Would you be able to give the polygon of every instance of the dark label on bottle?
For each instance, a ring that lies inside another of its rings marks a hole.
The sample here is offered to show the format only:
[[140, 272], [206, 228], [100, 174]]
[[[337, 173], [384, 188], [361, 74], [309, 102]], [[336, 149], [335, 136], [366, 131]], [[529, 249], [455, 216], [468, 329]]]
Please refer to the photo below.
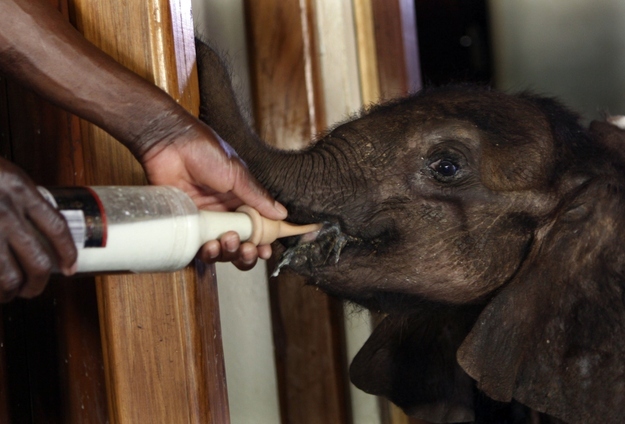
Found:
[[107, 223], [105, 210], [97, 194], [91, 189], [87, 187], [71, 187], [63, 188], [55, 188], [39, 189], [43, 196], [54, 205], [65, 218], [68, 224], [72, 237], [78, 248], [84, 248], [105, 247], [107, 239]]

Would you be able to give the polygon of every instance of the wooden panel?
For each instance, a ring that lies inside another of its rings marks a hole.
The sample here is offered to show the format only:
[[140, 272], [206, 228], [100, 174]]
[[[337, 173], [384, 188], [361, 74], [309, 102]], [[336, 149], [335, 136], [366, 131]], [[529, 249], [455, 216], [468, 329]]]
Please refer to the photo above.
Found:
[[354, 0], [354, 16], [356, 28], [357, 45], [359, 66], [360, 81], [363, 104], [368, 105], [377, 102], [380, 98], [380, 85], [376, 52], [375, 29], [373, 19], [372, 0]]
[[[9, 404], [5, 412], [10, 418], [7, 422], [93, 423], [107, 421], [106, 397], [94, 281], [92, 278], [67, 280], [56, 278], [51, 281], [43, 295], [30, 301], [19, 300], [3, 306], [4, 339], [2, 343], [6, 356], [5, 369], [7, 381], [7, 396]], [[5, 94], [12, 159], [26, 171], [39, 185], [71, 185], [84, 183], [83, 163], [78, 119], [46, 103], [25, 88], [9, 82]]]
[[[246, 4], [253, 99], [258, 130], [264, 139], [281, 148], [299, 148], [325, 127], [325, 115], [323, 107], [322, 86], [319, 80], [320, 71], [314, 34], [315, 22], [311, 0], [248, 0]], [[317, 423], [346, 423], [351, 421], [346, 376], [342, 308], [341, 303], [309, 287], [303, 287], [303, 279], [284, 273], [270, 281], [270, 291], [282, 422], [298, 424]]]
[[270, 281], [270, 296], [272, 307], [272, 316], [282, 423], [295, 424], [307, 424], [346, 423], [351, 422], [350, 404], [348, 399], [343, 327], [343, 311], [341, 303], [310, 287], [303, 287], [304, 282], [302, 278], [285, 273]]
[[107, 413], [98, 325], [97, 309], [93, 281], [85, 280], [53, 281], [43, 295], [29, 301], [20, 300], [5, 306], [4, 317], [7, 328], [7, 363], [9, 382], [9, 407], [11, 422], [84, 423], [106, 422]]
[[320, 72], [320, 78], [318, 83], [321, 87], [324, 100], [325, 120], [327, 124], [331, 126], [348, 118], [361, 109], [362, 105], [361, 91], [359, 81], [359, 70], [356, 43], [356, 31], [354, 19], [354, 7], [350, 1], [338, 2], [334, 0], [315, 0], [314, 5], [315, 12], [314, 33], [318, 52], [313, 52], [315, 61], [319, 63]]
[[219, 311], [216, 299], [216, 287], [213, 268], [197, 263], [198, 276], [190, 269], [169, 275], [122, 276], [114, 278], [110, 277], [100, 283], [99, 289], [107, 379], [112, 422], [126, 423], [145, 422], [206, 423], [225, 423], [229, 421], [219, 327]]
[[310, 0], [246, 0], [245, 6], [248, 30], [253, 103], [258, 130], [264, 139], [279, 148], [292, 149], [302, 147], [317, 133], [325, 127], [322, 92], [319, 82], [319, 71], [318, 62], [312, 53], [316, 50], [313, 34], [314, 16]]
[[[76, 423], [105, 422], [107, 418], [106, 397], [94, 283], [93, 278], [69, 281], [53, 278], [43, 295], [31, 301], [16, 301], [1, 308], [3, 333], [0, 337], [0, 372], [4, 380], [0, 392], [0, 405], [6, 402], [0, 413], [0, 422], [41, 422]], [[39, 185], [71, 185], [84, 183], [78, 119], [48, 104], [24, 88], [3, 80], [0, 92], [0, 150], [4, 158], [10, 158], [24, 169]], [[68, 9], [66, 1], [50, 0], [66, 17]]]
[[419, 65], [415, 8], [412, 0], [372, 0], [373, 18], [375, 30], [378, 70], [380, 81], [381, 98], [388, 99], [416, 91], [421, 88], [421, 78]]
[[[161, 422], [182, 423], [227, 423], [229, 419], [224, 368], [218, 317], [217, 294], [213, 267], [197, 266], [197, 272], [190, 268], [176, 273], [164, 274], [111, 276], [98, 278], [98, 295], [110, 418], [111, 423]], [[197, 114], [198, 104], [197, 76], [193, 66], [194, 56], [190, 3], [185, 0], [152, 0], [143, 2], [75, 0], [73, 9], [76, 25], [88, 39], [133, 71], [156, 83], [192, 112]], [[82, 126], [87, 179], [90, 184], [136, 184], [145, 182], [142, 169], [126, 149], [102, 131], [84, 122]]]

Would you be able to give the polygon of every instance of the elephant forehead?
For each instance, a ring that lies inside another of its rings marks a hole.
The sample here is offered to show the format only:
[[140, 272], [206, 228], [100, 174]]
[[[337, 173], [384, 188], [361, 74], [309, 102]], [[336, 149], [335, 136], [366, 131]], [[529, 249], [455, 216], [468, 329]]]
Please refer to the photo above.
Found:
[[427, 121], [420, 124], [408, 138], [407, 147], [410, 149], [415, 149], [422, 150], [424, 154], [432, 147], [441, 142], [453, 140], [462, 143], [467, 149], [472, 150], [478, 149], [482, 141], [482, 134], [476, 126], [470, 123], [457, 120], [436, 120], [434, 121]]
[[486, 134], [481, 145], [480, 172], [483, 184], [490, 189], [502, 191], [537, 189], [544, 188], [548, 182], [554, 162], [554, 143], [551, 131], [546, 121], [540, 120], [522, 133], [511, 132], [507, 134]]

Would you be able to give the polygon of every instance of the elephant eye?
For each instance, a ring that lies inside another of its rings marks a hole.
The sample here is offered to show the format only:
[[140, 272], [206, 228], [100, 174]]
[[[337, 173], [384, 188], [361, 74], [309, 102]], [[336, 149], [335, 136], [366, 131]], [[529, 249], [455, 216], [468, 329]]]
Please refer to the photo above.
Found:
[[449, 159], [439, 159], [428, 166], [439, 176], [445, 178], [449, 178], [453, 177], [457, 174], [461, 167], [456, 163]]

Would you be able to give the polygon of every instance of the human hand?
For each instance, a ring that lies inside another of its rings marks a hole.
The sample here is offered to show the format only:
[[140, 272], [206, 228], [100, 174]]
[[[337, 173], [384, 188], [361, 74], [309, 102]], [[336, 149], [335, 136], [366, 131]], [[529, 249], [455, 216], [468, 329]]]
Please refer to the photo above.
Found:
[[239, 270], [248, 270], [254, 267], [258, 258], [265, 259], [269, 259], [272, 254], [272, 249], [270, 245], [263, 245], [257, 246], [248, 242], [240, 243], [239, 235], [235, 232], [231, 231], [222, 235], [221, 239], [208, 242], [203, 246], [198, 255], [201, 260], [208, 263], [218, 262], [232, 262]]
[[[45, 1], [13, 0], [0, 2], [0, 14], [5, 18], [0, 29], [0, 70], [55, 104], [99, 126], [121, 142], [141, 161], [151, 183], [176, 186], [191, 196], [200, 208], [216, 210], [232, 210], [244, 203], [256, 209], [265, 217], [284, 220], [286, 213], [252, 177], [233, 151], [208, 127], [186, 111], [161, 89], [130, 71], [109, 57], [79, 34], [58, 11]], [[271, 247], [246, 246], [231, 236], [222, 237], [221, 243], [208, 243], [202, 250], [200, 257], [210, 262], [221, 260], [233, 260], [241, 269], [252, 267], [258, 256], [265, 258], [270, 255]]]
[[56, 267], [66, 275], [74, 274], [77, 251], [65, 220], [60, 213], [41, 196], [33, 183], [22, 170], [10, 162], [0, 158], [0, 302], [6, 302], [17, 296], [28, 298], [34, 297], [42, 292], [54, 267]]
[[[198, 120], [180, 132], [167, 143], [156, 144], [140, 158], [149, 181], [153, 184], [175, 186], [186, 192], [200, 209], [223, 211], [233, 211], [239, 206], [246, 204], [256, 209], [263, 215], [272, 219], [285, 219], [287, 214], [284, 207], [271, 198], [268, 192], [255, 180], [230, 146], [226, 143], [208, 126]], [[255, 246], [251, 243], [241, 243], [236, 232], [227, 232], [221, 239], [206, 243], [199, 252], [199, 258], [208, 263], [220, 261], [231, 262], [240, 269], [245, 270], [252, 268], [256, 263], [258, 258], [268, 259], [272, 254], [271, 245]]]

